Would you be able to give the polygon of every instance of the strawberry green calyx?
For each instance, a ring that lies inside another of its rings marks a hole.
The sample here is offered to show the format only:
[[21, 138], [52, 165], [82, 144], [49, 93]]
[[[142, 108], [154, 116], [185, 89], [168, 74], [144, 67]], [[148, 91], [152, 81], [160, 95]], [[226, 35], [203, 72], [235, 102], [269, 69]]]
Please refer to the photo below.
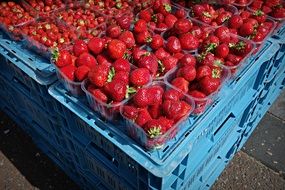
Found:
[[253, 15], [256, 16], [260, 16], [264, 15], [264, 12], [262, 10], [258, 10], [254, 12]]
[[167, 12], [171, 12], [172, 10], [171, 5], [169, 4], [163, 4], [164, 8]]
[[115, 75], [115, 71], [114, 67], [112, 67], [109, 72], [108, 75], [108, 77], [107, 82], [111, 82], [113, 79]]
[[126, 93], [125, 98], [129, 98], [130, 96], [130, 94], [132, 94], [136, 93], [136, 89], [133, 87], [129, 87], [127, 84], [127, 89]]
[[59, 54], [59, 49], [58, 48], [54, 48], [53, 50], [52, 48], [52, 60], [56, 62], [58, 60]]
[[199, 54], [197, 57], [198, 62], [202, 62], [205, 58], [207, 54], [207, 52], [202, 52], [204, 53]]
[[123, 3], [120, 2], [116, 3], [116, 7], [117, 9], [121, 9], [122, 8], [122, 4]]
[[156, 23], [158, 19], [157, 20], [157, 15], [152, 15], [151, 17], [152, 21]]
[[213, 16], [208, 12], [204, 12], [202, 13], [203, 15], [204, 16], [208, 18], [211, 18]]
[[219, 59], [216, 59], [214, 62], [214, 66], [221, 67], [223, 65], [223, 61]]
[[152, 41], [152, 37], [147, 37], [145, 41], [147, 42], [145, 43], [151, 43]]
[[246, 44], [244, 41], [240, 41], [237, 43], [229, 43], [229, 47], [237, 50], [241, 50], [244, 49], [244, 48]]
[[205, 52], [211, 52], [216, 49], [217, 45], [216, 43], [211, 43], [207, 45]]
[[[161, 73], [163, 73], [165, 71], [165, 67], [160, 59], [159, 61], [158, 59], [159, 71]], [[159, 75], [159, 74], [158, 73], [158, 75]]]
[[161, 135], [162, 135], [161, 129], [160, 125], [159, 127], [154, 126], [156, 127], [150, 128], [147, 132], [148, 136], [151, 138], [155, 138]]
[[212, 72], [212, 78], [221, 78], [221, 71], [218, 69], [213, 69]]

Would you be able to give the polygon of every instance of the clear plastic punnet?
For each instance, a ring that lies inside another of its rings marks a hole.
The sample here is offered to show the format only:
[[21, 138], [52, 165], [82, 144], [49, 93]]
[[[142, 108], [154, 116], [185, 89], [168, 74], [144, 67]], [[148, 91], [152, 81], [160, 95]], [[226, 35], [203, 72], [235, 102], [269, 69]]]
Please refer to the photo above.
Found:
[[[124, 125], [127, 131], [129, 136], [147, 149], [151, 149], [151, 150], [163, 148], [165, 144], [169, 141], [174, 138], [180, 129], [186, 127], [191, 127], [185, 123], [189, 116], [192, 112], [194, 108], [194, 102], [190, 97], [183, 94], [180, 94], [179, 100], [167, 100], [165, 94], [171, 91], [180, 92], [176, 90], [169, 85], [161, 81], [156, 81], [151, 84], [139, 90], [146, 91], [159, 90], [164, 92], [161, 94], [155, 94], [156, 97], [152, 100], [153, 102], [148, 105], [148, 108], [144, 107], [145, 108], [134, 107], [136, 103], [139, 92], [126, 102], [120, 107], [120, 112], [124, 119]], [[163, 110], [159, 110], [161, 115], [154, 118], [152, 113], [146, 121], [141, 121], [141, 115], [143, 115], [147, 112], [146, 109], [151, 109], [151, 107], [156, 105], [161, 106]], [[129, 112], [130, 108], [134, 108], [138, 115], [136, 118], [132, 118], [132, 112]], [[170, 109], [177, 109], [173, 107], [176, 107], [179, 112], [171, 115], [172, 111], [174, 111]], [[156, 99], [160, 99], [160, 102], [155, 102]]]

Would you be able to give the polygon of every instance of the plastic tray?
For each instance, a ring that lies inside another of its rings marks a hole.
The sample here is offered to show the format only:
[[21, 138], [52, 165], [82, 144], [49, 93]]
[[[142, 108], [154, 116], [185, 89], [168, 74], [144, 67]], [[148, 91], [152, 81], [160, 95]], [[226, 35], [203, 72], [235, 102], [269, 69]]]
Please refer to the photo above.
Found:
[[[9, 39], [17, 41], [20, 41], [22, 38], [21, 31], [19, 30], [19, 26], [21, 26], [26, 23], [35, 20], [38, 16], [37, 12], [28, 4], [23, 0], [17, 0], [19, 1], [15, 1], [15, 4], [20, 6], [23, 10], [29, 14], [30, 18], [28, 21], [11, 20], [11, 24], [7, 25], [3, 23], [0, 23], [0, 30], [2, 30], [7, 35]], [[18, 13], [17, 16], [21, 16], [22, 14], [23, 13]], [[3, 1], [2, 3], [4, 3]]]
[[[57, 39], [57, 41], [52, 44], [48, 45], [44, 44], [40, 42], [45, 36], [40, 35], [41, 39], [37, 40], [30, 36], [34, 34], [28, 34], [24, 32], [22, 33], [23, 37], [24, 38], [23, 43], [25, 47], [34, 51], [44, 57], [48, 59], [50, 59], [52, 52], [54, 48], [62, 49], [66, 48], [72, 44], [74, 40], [78, 38], [80, 34], [74, 28], [70, 27], [69, 27], [63, 22], [59, 20], [52, 17], [41, 17], [34, 21], [30, 22], [23, 25], [19, 28], [23, 31], [27, 28], [43, 27], [50, 27], [50, 25], [54, 25], [58, 28], [59, 32], [59, 33], [63, 34], [67, 31], [71, 31], [71, 32], [68, 36], [68, 40], [71, 40], [67, 42], [66, 43], [64, 37]], [[48, 41], [48, 40], [52, 41], [50, 37], [47, 36], [44, 40]], [[63, 41], [63, 43], [60, 42]]]

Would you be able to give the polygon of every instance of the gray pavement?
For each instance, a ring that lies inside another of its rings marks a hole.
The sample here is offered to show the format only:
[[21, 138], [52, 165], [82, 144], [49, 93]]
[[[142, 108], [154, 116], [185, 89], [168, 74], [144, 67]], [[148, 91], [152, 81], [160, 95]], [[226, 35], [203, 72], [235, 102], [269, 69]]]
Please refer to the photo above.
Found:
[[[213, 190], [243, 190], [252, 189], [265, 190], [269, 189], [273, 190], [277, 189], [280, 190], [285, 189], [285, 97], [284, 91], [264, 117], [244, 147], [233, 159], [212, 187]], [[67, 189], [71, 190], [79, 188], [59, 169], [33, 144], [31, 139], [7, 117], [4, 113], [0, 112], [0, 190], [47, 189]]]

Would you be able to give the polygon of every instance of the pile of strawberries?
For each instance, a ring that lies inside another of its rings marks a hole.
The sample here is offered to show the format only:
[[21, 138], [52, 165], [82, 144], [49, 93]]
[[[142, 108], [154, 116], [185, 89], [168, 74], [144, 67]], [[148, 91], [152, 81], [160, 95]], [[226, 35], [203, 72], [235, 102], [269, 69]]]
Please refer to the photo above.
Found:
[[[179, 125], [188, 116], [192, 110], [192, 106], [191, 100], [184, 95], [179, 91], [172, 88], [166, 85], [162, 82], [155, 82], [150, 86], [139, 89], [134, 96], [126, 105], [122, 106], [121, 111], [122, 115], [127, 119], [128, 123], [127, 125], [130, 135], [141, 142], [147, 148], [153, 149], [162, 147], [166, 142], [168, 140], [174, 137], [179, 129]], [[141, 140], [148, 136], [147, 141]]]
[[[37, 50], [43, 52], [43, 53], [49, 50], [47, 49], [50, 48], [61, 48], [65, 47], [78, 38], [78, 35], [75, 30], [66, 26], [66, 24], [49, 18], [42, 18], [40, 19], [24, 25], [20, 27], [20, 28], [26, 39], [30, 43], [28, 44], [32, 46], [36, 46]], [[39, 43], [37, 43], [33, 42], [35, 41]]]
[[249, 7], [254, 10], [258, 10], [263, 12], [263, 13], [268, 15], [274, 18], [280, 19], [285, 18], [285, 2], [282, 0], [254, 0], [250, 5]]
[[26, 0], [27, 3], [34, 9], [39, 12], [40, 16], [50, 16], [50, 12], [57, 10], [60, 8], [64, 8], [65, 6], [65, 1], [63, 0]]

